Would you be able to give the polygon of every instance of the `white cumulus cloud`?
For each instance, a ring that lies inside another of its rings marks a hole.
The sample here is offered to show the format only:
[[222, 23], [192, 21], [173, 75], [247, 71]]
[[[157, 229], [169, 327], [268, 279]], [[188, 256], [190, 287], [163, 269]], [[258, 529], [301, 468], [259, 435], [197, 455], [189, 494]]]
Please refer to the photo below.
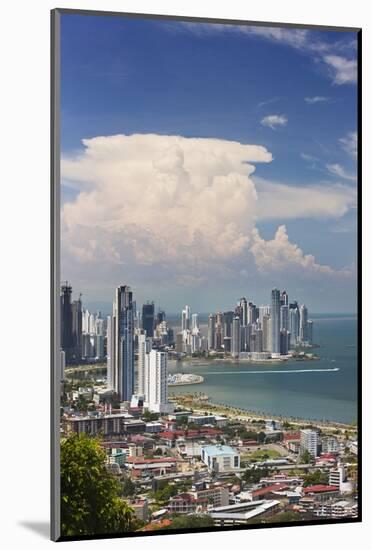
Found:
[[327, 265], [322, 265], [318, 263], [313, 255], [304, 253], [302, 249], [296, 244], [290, 242], [285, 225], [280, 225], [277, 230], [272, 240], [265, 240], [261, 238], [257, 229], [253, 230], [252, 242], [250, 250], [254, 256], [258, 269], [263, 272], [278, 271], [284, 271], [289, 272], [295, 269], [303, 271], [309, 275], [313, 275], [313, 273], [317, 273], [329, 275], [341, 274], [346, 276], [351, 274], [353, 271], [347, 268], [339, 271], [336, 271]]
[[340, 85], [350, 83], [355, 83], [357, 80], [357, 59], [348, 59], [343, 57], [339, 55], [325, 55], [323, 59], [324, 61], [329, 67], [332, 74], [334, 83]]
[[[83, 140], [84, 148], [81, 152], [62, 158], [62, 179], [66, 184], [75, 188], [77, 196], [62, 206], [62, 269], [91, 274], [92, 269], [108, 284], [108, 277], [135, 279], [147, 277], [151, 281], [170, 281], [185, 285], [198, 284], [213, 277], [225, 277], [232, 273], [234, 263], [248, 262], [252, 252], [258, 267], [276, 268], [282, 253], [273, 256], [270, 262], [264, 260], [270, 249], [284, 240], [281, 228], [273, 242], [260, 239], [255, 226], [258, 220], [297, 217], [340, 217], [350, 208], [354, 199], [354, 191], [340, 185], [329, 187], [297, 187], [265, 181], [253, 176], [256, 163], [273, 161], [271, 153], [265, 147], [224, 140], [150, 134], [134, 134], [97, 137]], [[305, 260], [290, 263], [321, 272], [316, 262], [302, 253]], [[286, 234], [286, 248], [293, 251], [296, 246], [289, 242]], [[322, 272], [330, 273], [325, 265]]]
[[261, 119], [261, 124], [264, 126], [269, 127], [274, 130], [278, 127], [283, 127], [287, 125], [288, 121], [287, 116], [285, 115], [267, 115]]

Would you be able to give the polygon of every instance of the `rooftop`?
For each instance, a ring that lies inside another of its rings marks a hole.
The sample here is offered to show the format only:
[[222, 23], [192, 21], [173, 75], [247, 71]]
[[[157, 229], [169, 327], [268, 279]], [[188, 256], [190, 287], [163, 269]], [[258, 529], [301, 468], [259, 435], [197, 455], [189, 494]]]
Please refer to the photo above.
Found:
[[332, 485], [324, 485], [318, 484], [320, 485], [316, 485], [305, 487], [304, 490], [304, 494], [319, 493], [337, 491], [340, 489], [336, 486]]
[[208, 445], [201, 448], [210, 456], [219, 456], [227, 454], [234, 455], [236, 454], [236, 451], [231, 447], [227, 445]]

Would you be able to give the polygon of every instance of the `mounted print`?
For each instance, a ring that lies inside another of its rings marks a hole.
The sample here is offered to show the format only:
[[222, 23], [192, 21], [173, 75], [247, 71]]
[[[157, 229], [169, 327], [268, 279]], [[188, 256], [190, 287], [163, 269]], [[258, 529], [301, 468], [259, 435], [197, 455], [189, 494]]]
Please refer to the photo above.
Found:
[[52, 539], [59, 540], [138, 536], [360, 521], [360, 318], [359, 247], [361, 30], [357, 29], [57, 9], [52, 14]]

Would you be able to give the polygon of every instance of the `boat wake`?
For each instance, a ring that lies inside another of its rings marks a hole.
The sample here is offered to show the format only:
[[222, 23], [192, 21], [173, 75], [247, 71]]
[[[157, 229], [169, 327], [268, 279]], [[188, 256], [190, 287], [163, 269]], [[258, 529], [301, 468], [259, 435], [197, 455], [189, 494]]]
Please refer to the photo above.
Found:
[[330, 372], [335, 372], [341, 370], [338, 368], [330, 368], [326, 369], [306, 369], [284, 370], [257, 370], [251, 371], [253, 370], [243, 371], [224, 371], [204, 372], [199, 374], [206, 375], [228, 375], [251, 374], [290, 374], [307, 373]]

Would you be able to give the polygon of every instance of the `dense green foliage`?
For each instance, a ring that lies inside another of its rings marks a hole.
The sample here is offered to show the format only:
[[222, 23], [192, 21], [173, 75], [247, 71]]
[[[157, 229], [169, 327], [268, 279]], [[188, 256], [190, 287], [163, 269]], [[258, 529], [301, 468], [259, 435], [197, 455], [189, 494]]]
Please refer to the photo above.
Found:
[[313, 462], [313, 457], [309, 451], [308, 450], [304, 450], [300, 455], [300, 463], [305, 464], [309, 464]]
[[267, 476], [269, 472], [268, 468], [250, 468], [245, 470], [243, 474], [242, 479], [245, 483], [256, 483], [260, 481], [260, 479]]
[[119, 482], [107, 470], [105, 464], [106, 453], [100, 448], [99, 440], [83, 435], [74, 435], [62, 441], [61, 446], [61, 530], [62, 536], [71, 536], [122, 532], [135, 529], [135, 522], [132, 509], [119, 496], [121, 487]]
[[159, 414], [151, 412], [152, 411], [146, 410], [145, 410], [142, 416], [142, 419], [147, 422], [156, 421], [159, 419]]
[[190, 515], [178, 516], [173, 519], [171, 525], [165, 529], [182, 529], [199, 528], [203, 528], [210, 527], [214, 525], [212, 518], [206, 514], [192, 514]]
[[122, 479], [121, 484], [121, 494], [123, 497], [132, 496], [135, 494], [135, 485], [133, 481], [129, 478], [126, 477]]
[[329, 478], [329, 474], [325, 472], [320, 472], [322, 471], [318, 470], [317, 471], [307, 474], [304, 478], [303, 486], [305, 487], [313, 485], [322, 484], [328, 484]]

